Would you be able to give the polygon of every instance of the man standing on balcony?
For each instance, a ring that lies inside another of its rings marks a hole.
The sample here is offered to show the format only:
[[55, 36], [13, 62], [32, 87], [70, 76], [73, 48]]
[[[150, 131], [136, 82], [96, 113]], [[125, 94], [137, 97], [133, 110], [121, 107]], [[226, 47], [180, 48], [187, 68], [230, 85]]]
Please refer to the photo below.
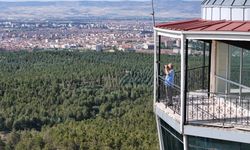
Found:
[[166, 77], [165, 78], [166, 92], [168, 100], [167, 101], [167, 105], [171, 106], [172, 104], [173, 106], [172, 97], [173, 93], [174, 79], [174, 71], [173, 66], [170, 62], [170, 64], [164, 66], [165, 70]]

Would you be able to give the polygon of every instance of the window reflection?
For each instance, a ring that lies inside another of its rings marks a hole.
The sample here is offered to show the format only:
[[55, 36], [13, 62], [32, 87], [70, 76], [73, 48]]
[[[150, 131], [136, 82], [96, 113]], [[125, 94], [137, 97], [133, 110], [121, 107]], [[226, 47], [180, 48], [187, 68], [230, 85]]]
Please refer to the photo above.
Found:
[[242, 88], [242, 94], [241, 94], [244, 100], [245, 99], [250, 100], [250, 89]]
[[243, 97], [250, 97], [250, 50], [245, 49], [231, 45], [226, 44], [221, 42], [218, 46], [219, 52], [218, 50], [217, 57], [217, 67], [216, 74], [221, 78], [220, 80], [217, 76], [216, 81], [216, 91], [220, 93], [233, 95], [237, 95]]
[[242, 89], [238, 86], [233, 84], [228, 84], [228, 93], [231, 95], [240, 95], [240, 91]]
[[241, 51], [242, 49], [238, 47], [232, 46], [230, 46], [229, 49], [231, 58], [230, 59], [230, 78], [228, 78], [232, 81], [239, 83], [240, 75], [240, 63]]
[[218, 46], [219, 51], [217, 53], [217, 60], [216, 69], [217, 69], [216, 71], [217, 75], [218, 75], [226, 79], [227, 79], [228, 61], [228, 55], [229, 51], [228, 49], [228, 45], [224, 43], [219, 43]]
[[216, 84], [217, 90], [216, 88], [217, 93], [225, 94], [229, 93], [227, 91], [227, 82], [226, 82], [223, 80], [217, 78], [216, 80]]
[[244, 49], [243, 50], [243, 56], [242, 71], [242, 84], [246, 86], [250, 87], [250, 50]]

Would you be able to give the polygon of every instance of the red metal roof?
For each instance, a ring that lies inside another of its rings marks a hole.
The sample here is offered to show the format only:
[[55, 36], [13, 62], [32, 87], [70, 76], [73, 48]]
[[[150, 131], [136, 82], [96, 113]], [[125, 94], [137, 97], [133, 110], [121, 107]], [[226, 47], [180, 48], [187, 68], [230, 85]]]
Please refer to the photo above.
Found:
[[183, 21], [178, 21], [174, 22], [164, 23], [156, 25], [157, 28], [167, 29], [171, 30], [182, 31], [226, 31], [245, 32], [250, 32], [250, 21], [225, 21], [227, 20], [214, 21], [208, 20], [197, 19], [193, 20]]

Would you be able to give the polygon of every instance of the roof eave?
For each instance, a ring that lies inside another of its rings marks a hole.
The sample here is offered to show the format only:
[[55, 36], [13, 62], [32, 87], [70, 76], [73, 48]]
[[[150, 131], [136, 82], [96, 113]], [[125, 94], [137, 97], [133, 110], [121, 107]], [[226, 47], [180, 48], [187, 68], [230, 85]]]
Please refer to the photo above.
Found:
[[208, 40], [226, 40], [243, 41], [250, 41], [250, 32], [239, 32], [231, 31], [233, 32], [227, 31], [189, 31], [182, 31], [165, 29], [154, 27], [154, 30], [158, 33], [156, 34], [161, 35], [166, 37], [179, 38], [184, 34], [187, 39]]

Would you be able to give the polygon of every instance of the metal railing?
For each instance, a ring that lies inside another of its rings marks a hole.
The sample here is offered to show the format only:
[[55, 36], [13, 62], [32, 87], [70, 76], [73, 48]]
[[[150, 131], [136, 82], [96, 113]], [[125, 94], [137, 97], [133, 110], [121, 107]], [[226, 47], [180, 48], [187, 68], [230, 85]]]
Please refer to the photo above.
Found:
[[166, 107], [168, 107], [176, 113], [180, 115], [180, 88], [179, 86], [175, 84], [171, 87], [172, 89], [172, 104], [170, 105], [167, 103], [171, 100], [169, 100], [169, 96], [167, 94], [167, 86], [166, 86], [164, 81], [165, 81], [163, 76], [160, 76], [159, 78], [158, 95], [158, 102], [160, 102], [164, 103]]
[[[234, 125], [249, 126], [250, 124], [250, 97], [244, 96], [224, 94], [222, 93], [211, 93], [204, 87], [208, 87], [208, 81], [209, 76], [202, 76], [203, 72], [207, 73], [208, 67], [203, 67], [195, 68], [188, 70], [188, 76], [187, 81], [188, 83], [186, 101], [186, 124], [216, 124], [226, 126], [224, 125], [236, 126]], [[158, 102], [164, 103], [166, 107], [170, 108], [175, 113], [180, 114], [180, 108], [181, 104], [180, 99], [180, 72], [176, 71], [175, 74], [175, 79], [174, 84], [172, 88], [172, 97], [173, 105], [168, 105], [168, 96], [166, 90], [166, 86], [164, 82], [165, 80], [165, 76], [159, 76], [158, 91]]]
[[198, 124], [215, 123], [219, 125], [227, 125], [232, 126], [236, 125], [249, 126], [250, 124], [250, 98], [248, 97], [241, 97], [234, 95], [230, 95], [218, 93], [198, 92], [189, 92], [186, 101], [187, 99], [187, 123]]
[[187, 91], [192, 91], [200, 89], [208, 89], [209, 72], [209, 70], [208, 66], [204, 66], [200, 67], [197, 67], [188, 69], [187, 72], [187, 84], [186, 82], [187, 86]]
[[[159, 76], [158, 91], [158, 100], [159, 102], [163, 102], [166, 106], [173, 110], [175, 113], [180, 114], [180, 82], [181, 76], [180, 71], [176, 71], [174, 75], [174, 83], [172, 89], [172, 97], [173, 105], [168, 105], [169, 97], [168, 99], [167, 92], [167, 88], [164, 82], [165, 80], [165, 75], [161, 75]], [[208, 66], [204, 66], [203, 67], [199, 67], [188, 69], [187, 80], [188, 83], [193, 83], [188, 85], [188, 91], [191, 90], [203, 89], [205, 85], [207, 88], [207, 84], [206, 83], [208, 79], [208, 76], [205, 76], [205, 74], [208, 74]]]

